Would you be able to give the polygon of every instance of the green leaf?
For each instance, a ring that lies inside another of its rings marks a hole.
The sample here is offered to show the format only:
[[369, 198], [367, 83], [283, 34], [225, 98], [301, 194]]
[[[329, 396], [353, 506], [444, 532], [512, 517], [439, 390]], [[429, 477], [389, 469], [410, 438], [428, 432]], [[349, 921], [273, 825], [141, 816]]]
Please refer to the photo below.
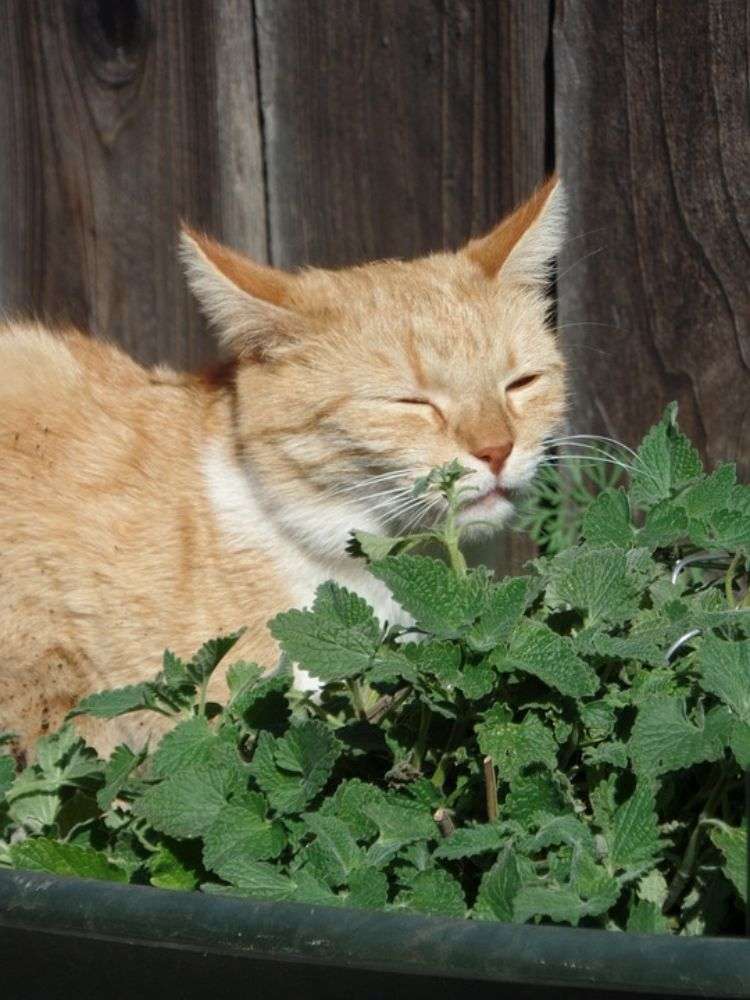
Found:
[[639, 507], [650, 508], [660, 501], [669, 498], [673, 491], [688, 484], [702, 473], [702, 464], [696, 450], [685, 436], [678, 431], [676, 422], [677, 404], [672, 402], [667, 408], [661, 421], [647, 433], [638, 451], [631, 477], [631, 496]]
[[373, 868], [363, 868], [352, 871], [349, 880], [349, 892], [346, 898], [346, 905], [360, 908], [381, 910], [386, 908], [388, 895], [388, 879], [384, 872]]
[[639, 545], [653, 549], [667, 547], [675, 543], [679, 539], [685, 537], [688, 532], [688, 516], [684, 509], [669, 500], [664, 500], [657, 504], [648, 511], [644, 524], [638, 534], [638, 541]]
[[435, 839], [438, 834], [437, 826], [430, 814], [426, 812], [417, 804], [405, 798], [386, 797], [364, 807], [363, 812], [378, 828], [378, 837], [368, 850], [366, 860], [367, 865], [380, 866], [391, 860], [400, 849], [417, 841]]
[[351, 873], [363, 866], [364, 856], [348, 827], [343, 821], [333, 816], [326, 816], [312, 813], [304, 816], [308, 828], [315, 836], [315, 840], [308, 850], [316, 859], [315, 869], [330, 886], [341, 886], [348, 882]]
[[146, 866], [148, 871], [150, 884], [159, 888], [174, 890], [185, 890], [190, 891], [197, 888], [200, 880], [199, 875], [194, 864], [188, 862], [171, 846], [163, 841], [149, 858]]
[[571, 846], [578, 845], [589, 852], [593, 852], [594, 846], [593, 837], [589, 828], [583, 821], [573, 814], [559, 815], [538, 814], [534, 819], [534, 825], [538, 826], [537, 832], [531, 836], [524, 839], [521, 845], [527, 854], [535, 854], [550, 847], [565, 844]]
[[178, 688], [189, 682], [187, 671], [187, 665], [178, 657], [167, 648], [163, 653], [162, 671], [166, 684], [170, 687]]
[[434, 852], [433, 857], [454, 860], [486, 853], [497, 852], [508, 840], [508, 833], [506, 828], [499, 824], [486, 823], [476, 826], [459, 828], [450, 836], [441, 842]]
[[[297, 887], [290, 877], [279, 872], [277, 868], [266, 862], [238, 858], [232, 868], [232, 874], [230, 880], [235, 888], [239, 890], [241, 895], [263, 900], [280, 901], [288, 900], [294, 897]], [[217, 891], [204, 884], [203, 891]]]
[[410, 887], [399, 895], [397, 903], [412, 911], [439, 916], [458, 918], [464, 917], [466, 912], [466, 903], [460, 884], [444, 869], [431, 869], [417, 874], [412, 881]]
[[747, 827], [735, 828], [722, 824], [711, 827], [710, 836], [715, 846], [720, 850], [724, 857], [723, 873], [732, 883], [743, 902], [747, 905], [748, 901], [748, 840]]
[[35, 837], [10, 846], [10, 856], [14, 866], [19, 869], [49, 872], [54, 874], [119, 882], [127, 882], [127, 874], [123, 869], [112, 863], [102, 854], [92, 849], [59, 842], [43, 837]]
[[741, 722], [750, 723], [750, 640], [741, 640], [727, 641], [708, 635], [698, 652], [697, 663], [701, 686], [704, 690], [717, 696], [737, 717]]
[[5, 794], [13, 782], [15, 775], [15, 767], [13, 759], [9, 756], [4, 756], [0, 758], [0, 798], [5, 796]]
[[625, 550], [607, 546], [603, 547], [583, 546], [565, 550], [555, 557], [549, 568], [549, 581], [546, 598], [548, 605], [552, 608], [568, 606], [585, 614], [587, 624], [591, 626], [603, 623], [621, 623], [633, 617], [638, 611], [636, 586], [630, 575]]
[[643, 899], [633, 898], [628, 915], [626, 930], [633, 933], [660, 934], [669, 933], [670, 929], [669, 920], [662, 914], [659, 906], [652, 902]]
[[320, 813], [327, 815], [335, 815], [345, 823], [356, 840], [370, 839], [376, 836], [379, 828], [364, 810], [368, 807], [377, 806], [383, 799], [383, 794], [380, 789], [359, 779], [355, 778], [343, 781], [338, 786], [333, 796], [325, 800]]
[[210, 870], [231, 882], [237, 866], [249, 861], [267, 860], [278, 857], [286, 845], [286, 836], [280, 823], [269, 821], [266, 817], [267, 806], [263, 796], [256, 793], [246, 793], [241, 798], [222, 805], [204, 836], [203, 863]]
[[609, 849], [610, 860], [617, 868], [629, 870], [637, 869], [642, 866], [650, 866], [660, 855], [662, 846], [659, 831], [659, 822], [656, 814], [654, 790], [649, 782], [641, 781], [628, 799], [617, 808], [614, 814]]
[[245, 630], [241, 629], [235, 632], [209, 640], [199, 649], [186, 668], [189, 678], [197, 684], [201, 684], [208, 680], [221, 661], [240, 639]]
[[324, 681], [342, 680], [363, 672], [370, 664], [380, 643], [380, 627], [372, 610], [363, 599], [331, 581], [319, 586], [312, 610], [293, 610], [279, 614], [269, 624], [269, 628], [285, 653], [312, 675]]
[[589, 544], [598, 546], [611, 544], [618, 547], [627, 548], [633, 543], [633, 532], [627, 495], [621, 490], [608, 489], [600, 492], [584, 515], [582, 525], [582, 535]]
[[283, 738], [275, 738], [264, 732], [260, 734], [250, 770], [261, 789], [265, 792], [273, 808], [280, 813], [301, 812], [328, 781], [334, 765], [342, 749], [342, 744], [321, 721], [313, 720], [301, 723], [291, 728]]
[[736, 482], [736, 472], [733, 464], [723, 464], [712, 473], [686, 489], [675, 498], [674, 503], [684, 508], [689, 517], [711, 519], [717, 511], [731, 507], [732, 490]]
[[200, 766], [231, 767], [239, 762], [236, 744], [236, 733], [229, 727], [224, 728], [217, 733], [203, 716], [196, 716], [179, 724], [165, 735], [152, 759], [152, 768], [155, 775], [163, 777], [173, 775], [187, 767]]
[[551, 732], [535, 714], [529, 712], [520, 723], [512, 723], [512, 714], [506, 706], [498, 703], [492, 706], [484, 715], [484, 720], [475, 727], [478, 743], [482, 754], [490, 757], [499, 770], [499, 778], [504, 781], [512, 781], [522, 769], [538, 762], [553, 771], [557, 765], [557, 745]]
[[515, 775], [511, 780], [510, 788], [501, 805], [501, 817], [517, 821], [527, 827], [535, 814], [540, 812], [557, 815], [570, 811], [570, 807], [566, 804], [558, 787], [548, 770], [536, 769]]
[[535, 878], [534, 868], [531, 863], [508, 846], [502, 853], [491, 869], [483, 875], [475, 904], [474, 915], [477, 919], [510, 922], [514, 920], [514, 902], [523, 884]]
[[123, 743], [115, 748], [106, 766], [104, 774], [105, 784], [96, 794], [97, 802], [102, 811], [107, 811], [111, 806], [114, 800], [120, 793], [133, 771], [144, 761], [146, 754], [145, 750], [137, 754], [132, 751]]
[[379, 535], [358, 530], [352, 532], [352, 540], [347, 547], [350, 554], [357, 556], [364, 556], [370, 562], [376, 562], [388, 556], [404, 542], [404, 538], [397, 536], [392, 537]]
[[186, 767], [151, 787], [133, 803], [133, 812], [146, 820], [157, 830], [177, 839], [205, 836], [225, 803], [230, 793], [238, 790], [238, 772], [231, 768], [218, 768], [212, 765], [202, 764]]
[[514, 578], [492, 586], [485, 599], [485, 604], [478, 619], [466, 634], [465, 641], [471, 649], [480, 652], [490, 651], [501, 641], [508, 637], [524, 611], [527, 593], [527, 581], [522, 578]]
[[502, 671], [519, 670], [536, 676], [546, 684], [566, 695], [577, 698], [593, 694], [599, 686], [599, 680], [595, 671], [576, 654], [569, 639], [554, 632], [542, 622], [524, 618], [516, 627], [507, 652], [500, 647], [490, 655], [491, 662]]
[[457, 575], [443, 562], [430, 557], [406, 555], [386, 557], [370, 567], [372, 574], [388, 586], [397, 602], [414, 618], [420, 627], [440, 638], [457, 638], [468, 628], [483, 609], [483, 595], [486, 588], [486, 577], [475, 573], [462, 577]]
[[512, 919], [516, 922], [523, 923], [534, 917], [547, 917], [557, 923], [567, 923], [576, 926], [586, 913], [586, 904], [571, 887], [545, 886], [525, 886], [519, 890], [514, 899]]
[[680, 697], [658, 696], [641, 703], [628, 745], [628, 751], [637, 775], [655, 776], [705, 761], [713, 761], [719, 759], [723, 753], [725, 742], [709, 723], [708, 719], [702, 724], [691, 721], [687, 716], [685, 701]]
[[142, 683], [95, 693], [84, 698], [68, 714], [71, 718], [80, 715], [89, 715], [101, 718], [109, 719], [132, 712], [152, 707], [154, 702], [151, 693], [152, 686], [148, 683]]

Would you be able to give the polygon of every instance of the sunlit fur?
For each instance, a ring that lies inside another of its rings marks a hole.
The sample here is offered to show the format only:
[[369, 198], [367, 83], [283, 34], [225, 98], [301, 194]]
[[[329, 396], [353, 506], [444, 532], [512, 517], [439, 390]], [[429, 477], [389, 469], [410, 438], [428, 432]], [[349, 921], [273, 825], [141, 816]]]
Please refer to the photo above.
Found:
[[[214, 380], [142, 368], [117, 349], [74, 332], [55, 335], [33, 325], [15, 324], [0, 334], [0, 726], [18, 732], [25, 748], [87, 692], [146, 679], [154, 673], [166, 645], [185, 657], [218, 632], [248, 626], [235, 654], [271, 666], [278, 655], [264, 624], [279, 610], [310, 602], [317, 584], [332, 576], [366, 596], [380, 615], [392, 621], [400, 614], [383, 589], [343, 552], [351, 528], [377, 531], [430, 520], [439, 512], [411, 504], [410, 484], [429, 469], [456, 457], [472, 471], [463, 521], [499, 526], [513, 509], [510, 497], [532, 477], [544, 441], [562, 420], [565, 398], [562, 357], [547, 322], [546, 277], [563, 232], [561, 192], [552, 182], [493, 233], [456, 253], [441, 253], [410, 262], [384, 261], [340, 271], [306, 270], [293, 275], [257, 265], [188, 230], [183, 249], [190, 281], [232, 359], [228, 378]], [[148, 717], [130, 716], [117, 725], [82, 724], [87, 734], [104, 750], [123, 738], [142, 741]], [[513, 450], [497, 477], [476, 453], [510, 444]], [[531, 374], [534, 380], [519, 388], [508, 388]]]

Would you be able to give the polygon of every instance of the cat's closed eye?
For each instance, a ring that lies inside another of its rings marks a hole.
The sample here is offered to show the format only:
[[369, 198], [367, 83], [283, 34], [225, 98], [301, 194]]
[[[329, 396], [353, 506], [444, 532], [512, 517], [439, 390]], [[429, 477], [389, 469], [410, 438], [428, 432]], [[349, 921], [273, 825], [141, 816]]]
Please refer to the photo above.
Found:
[[445, 418], [443, 412], [434, 402], [428, 399], [420, 397], [401, 397], [393, 401], [399, 404], [404, 405], [426, 407], [430, 407], [435, 414], [439, 417], [441, 421], [445, 422]]
[[532, 373], [529, 373], [516, 379], [506, 386], [506, 392], [512, 392], [527, 387], [537, 380], [541, 376], [542, 372], [536, 372]]

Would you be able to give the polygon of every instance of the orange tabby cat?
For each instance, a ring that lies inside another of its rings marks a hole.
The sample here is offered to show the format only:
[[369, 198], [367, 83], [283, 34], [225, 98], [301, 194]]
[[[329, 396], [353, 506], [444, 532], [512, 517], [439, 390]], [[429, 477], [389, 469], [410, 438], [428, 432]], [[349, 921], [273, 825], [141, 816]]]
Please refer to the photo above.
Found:
[[[548, 324], [545, 283], [563, 231], [561, 188], [553, 179], [488, 235], [453, 253], [439, 253], [412, 262], [382, 261], [340, 271], [310, 269], [293, 274], [257, 264], [201, 235], [185, 231], [182, 245], [189, 281], [232, 361], [230, 377], [218, 384], [158, 367], [147, 371], [114, 347], [73, 332], [54, 334], [32, 324], [13, 324], [0, 334], [0, 728], [19, 733], [21, 747], [28, 747], [87, 693], [153, 676], [165, 646], [187, 658], [206, 638], [247, 625], [235, 655], [272, 666], [277, 654], [265, 624], [278, 610], [309, 604], [317, 584], [331, 577], [366, 596], [381, 617], [393, 621], [399, 614], [381, 585], [343, 552], [350, 528], [379, 531], [423, 514], [409, 493], [414, 478], [455, 457], [471, 470], [476, 493], [462, 517], [502, 523], [513, 508], [509, 494], [530, 481], [546, 438], [561, 420], [565, 401], [563, 362]], [[155, 716], [145, 713], [105, 724], [81, 719], [81, 728], [104, 750], [122, 740], [142, 741]]]

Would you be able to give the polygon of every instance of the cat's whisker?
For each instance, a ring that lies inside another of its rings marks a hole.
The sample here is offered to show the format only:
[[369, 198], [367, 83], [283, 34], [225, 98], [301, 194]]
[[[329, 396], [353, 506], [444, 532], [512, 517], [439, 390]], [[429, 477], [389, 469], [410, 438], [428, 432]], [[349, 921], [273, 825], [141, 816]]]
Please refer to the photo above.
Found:
[[554, 438], [545, 439], [548, 444], [559, 444], [576, 440], [584, 440], [601, 441], [611, 444], [628, 452], [634, 457], [638, 457], [638, 453], [633, 449], [619, 440], [607, 436], [594, 434], [575, 434], [571, 435], [565, 435]]
[[359, 482], [343, 484], [329, 489], [325, 491], [325, 495], [331, 496], [351, 492], [367, 490], [372, 486], [381, 485], [390, 480], [412, 475], [410, 468], [393, 471], [376, 476], [371, 477]]
[[580, 442], [567, 442], [567, 447], [574, 447], [585, 449], [581, 452], [575, 452], [567, 456], [551, 455], [545, 456], [549, 458], [564, 457], [570, 458], [575, 457], [582, 459], [600, 457], [613, 464], [618, 465], [631, 472], [638, 472], [637, 467], [613, 455], [604, 449]]
[[601, 246], [579, 257], [574, 263], [570, 265], [563, 271], [556, 275], [556, 281], [558, 282], [572, 271], [576, 267], [584, 261], [598, 254], [606, 248]]
[[549, 466], [551, 467], [558, 466], [562, 463], [576, 460], [584, 462], [616, 466], [621, 468], [627, 472], [638, 472], [635, 468], [618, 461], [588, 454], [576, 454], [572, 455], [561, 455], [549, 456], [539, 461], [538, 467]]

